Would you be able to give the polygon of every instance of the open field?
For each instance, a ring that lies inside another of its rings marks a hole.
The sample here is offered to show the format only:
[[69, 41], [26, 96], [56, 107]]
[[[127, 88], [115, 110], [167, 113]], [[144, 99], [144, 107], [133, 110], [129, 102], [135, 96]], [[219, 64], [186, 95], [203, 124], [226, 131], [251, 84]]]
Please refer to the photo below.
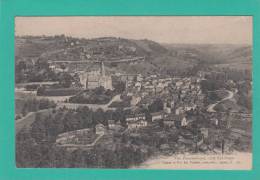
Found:
[[26, 129], [30, 129], [32, 124], [35, 120], [36, 116], [37, 113], [41, 116], [44, 116], [42, 117], [49, 115], [51, 113], [52, 109], [44, 109], [46, 110], [41, 110], [37, 112], [33, 112], [28, 113], [26, 116], [16, 121], [15, 124], [16, 134], [18, 134], [21, 130], [25, 128]]

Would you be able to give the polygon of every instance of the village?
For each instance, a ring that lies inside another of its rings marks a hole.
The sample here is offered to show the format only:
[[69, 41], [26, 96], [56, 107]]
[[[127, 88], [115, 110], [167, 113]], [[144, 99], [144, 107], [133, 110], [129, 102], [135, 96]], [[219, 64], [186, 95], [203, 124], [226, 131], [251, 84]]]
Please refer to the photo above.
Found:
[[[65, 133], [58, 135], [56, 141], [56, 145], [60, 147], [79, 148], [88, 149], [93, 147], [101, 141], [102, 137], [108, 136], [112, 137], [115, 133], [124, 136], [135, 136], [140, 138], [143, 131], [151, 130], [156, 127], [160, 129], [159, 132], [165, 136], [166, 132], [170, 132], [177, 136], [173, 147], [166, 143], [162, 143], [159, 148], [163, 152], [183, 152], [226, 153], [230, 153], [234, 150], [236, 142], [241, 144], [245, 150], [250, 146], [250, 141], [251, 135], [245, 127], [239, 127], [233, 126], [237, 121], [248, 122], [251, 117], [242, 118], [238, 115], [234, 115], [229, 112], [212, 112], [206, 108], [210, 105], [205, 103], [206, 94], [203, 93], [201, 87], [201, 81], [205, 80], [205, 75], [200, 71], [196, 77], [165, 77], [158, 75], [143, 76], [140, 74], [125, 74], [117, 73], [109, 76], [105, 71], [104, 63], [100, 61], [100, 69], [95, 71], [91, 71], [79, 76], [81, 85], [85, 89], [94, 89], [102, 87], [106, 90], [114, 90], [113, 86], [117, 81], [121, 82], [126, 86], [120, 95], [120, 97], [124, 96], [129, 97], [130, 101], [127, 106], [118, 107], [125, 112], [122, 120], [115, 120], [111, 115], [105, 123], [97, 123], [93, 129], [83, 129]], [[120, 98], [113, 102], [121, 103], [125, 100]], [[66, 106], [66, 102], [61, 105], [70, 108], [72, 106]], [[115, 110], [115, 108], [111, 108], [108, 110]]]
[[[22, 139], [26, 137], [26, 141], [32, 142], [33, 146], [24, 147], [23, 139], [18, 141], [18, 151], [25, 154], [24, 148], [51, 147], [47, 150], [52, 159], [47, 166], [62, 166], [67, 163], [73, 166], [102, 167], [123, 167], [127, 168], [132, 165], [137, 165], [153, 156], [183, 154], [231, 154], [237, 152], [250, 152], [252, 148], [252, 116], [250, 99], [251, 89], [252, 82], [249, 71], [237, 71], [198, 64], [185, 71], [172, 70], [164, 71], [159, 68], [152, 71], [151, 67], [145, 72], [133, 70], [142, 65], [151, 63], [153, 57], [142, 52], [131, 43], [121, 39], [113, 38], [101, 38], [87, 41], [90, 45], [86, 46], [76, 39], [65, 38], [64, 42], [69, 47], [59, 50], [51, 50], [42, 54], [38, 58], [20, 59], [16, 61], [16, 117], [16, 135], [18, 139]], [[69, 153], [68, 157], [76, 157], [81, 153], [94, 154], [93, 159], [88, 156], [81, 155], [86, 159], [81, 163], [82, 159], [77, 160], [78, 165], [74, 165], [69, 158], [65, 161], [61, 160], [60, 152]], [[187, 56], [192, 59], [198, 58], [191, 50], [179, 52], [180, 56]]]

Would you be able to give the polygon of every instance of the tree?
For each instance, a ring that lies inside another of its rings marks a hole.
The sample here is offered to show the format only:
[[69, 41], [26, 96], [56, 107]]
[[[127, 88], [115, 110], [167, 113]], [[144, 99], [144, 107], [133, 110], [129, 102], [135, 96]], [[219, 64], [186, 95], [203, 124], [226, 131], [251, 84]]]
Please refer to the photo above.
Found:
[[37, 143], [40, 143], [47, 138], [46, 135], [47, 135], [45, 119], [43, 119], [41, 115], [38, 113], [36, 113], [35, 120], [33, 124], [32, 125], [31, 136], [35, 139]]
[[18, 71], [18, 72], [26, 69], [27, 66], [25, 61], [19, 61], [19, 62], [16, 67], [16, 71]]
[[162, 111], [164, 106], [163, 101], [159, 98], [157, 98], [152, 104], [148, 106], [149, 112], [155, 112]]
[[95, 88], [94, 91], [96, 95], [101, 95], [105, 92], [105, 88], [102, 86]]
[[78, 87], [82, 87], [82, 84], [81, 84], [79, 75], [76, 73], [75, 73], [73, 77], [73, 79], [75, 83]]
[[28, 111], [28, 106], [26, 102], [25, 103], [23, 107], [21, 112], [24, 117], [27, 113]]
[[115, 92], [120, 93], [124, 92], [125, 90], [125, 88], [126, 84], [122, 81], [117, 81], [117, 82], [113, 84], [114, 89], [115, 87]]
[[65, 64], [61, 64], [60, 67], [63, 71], [63, 73], [66, 68]]
[[100, 123], [104, 124], [105, 119], [105, 115], [103, 110], [100, 108], [99, 109], [98, 108], [96, 112], [94, 112], [93, 117], [94, 123], [98, 124], [99, 123]]
[[49, 65], [48, 62], [47, 62], [43, 59], [38, 59], [35, 64], [36, 70], [37, 71], [43, 70], [43, 69], [47, 71], [51, 70], [49, 69]]
[[45, 93], [46, 88], [44, 86], [40, 86], [37, 90], [37, 95], [44, 95]]
[[114, 117], [112, 117], [113, 115], [113, 111], [111, 110], [109, 110], [104, 113], [105, 119], [105, 125], [108, 125], [108, 120], [110, 120]]
[[125, 114], [123, 108], [118, 108], [113, 112], [112, 117], [115, 121], [119, 121], [123, 124], [125, 124]]
[[44, 99], [40, 99], [39, 102], [39, 109], [47, 109], [49, 106], [49, 101]]
[[70, 74], [66, 73], [63, 73], [60, 78], [59, 81], [59, 82], [63, 88], [64, 87], [67, 88], [71, 86], [73, 79], [73, 78]]

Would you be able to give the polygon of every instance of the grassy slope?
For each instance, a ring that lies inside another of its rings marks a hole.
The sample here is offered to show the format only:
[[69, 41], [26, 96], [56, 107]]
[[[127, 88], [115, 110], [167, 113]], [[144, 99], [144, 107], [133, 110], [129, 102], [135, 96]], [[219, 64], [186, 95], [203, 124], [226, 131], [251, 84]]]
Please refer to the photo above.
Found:
[[170, 50], [179, 52], [184, 51], [194, 52], [192, 53], [198, 54], [199, 59], [206, 63], [211, 64], [216, 66], [214, 67], [225, 67], [241, 69], [251, 69], [252, 59], [252, 47], [249, 45], [231, 45], [227, 44], [219, 45], [208, 44], [200, 45], [175, 44], [166, 44], [168, 45], [164, 45]]
[[38, 57], [43, 53], [49, 51], [58, 50], [56, 49], [61, 49], [67, 46], [62, 39], [59, 39], [55, 40], [51, 38], [44, 39], [36, 38], [37, 37], [33, 38], [29, 39], [30, 38], [23, 38], [19, 37], [18, 39], [16, 36], [15, 41], [15, 56], [18, 57], [22, 58], [31, 57]]
[[50, 115], [52, 110], [46, 109], [45, 110], [41, 110], [37, 112], [32, 112], [27, 114], [26, 116], [21, 119], [16, 121], [15, 125], [16, 133], [17, 135], [22, 129], [26, 128], [24, 129], [30, 129], [32, 124], [36, 119], [35, 120], [36, 116], [36, 113], [38, 113], [41, 117], [45, 117], [49, 115]]
[[[130, 65], [120, 64], [118, 70], [124, 71], [131, 73], [153, 72], [159, 69], [163, 71], [170, 70], [184, 70], [195, 65], [200, 61], [218, 67], [227, 67], [243, 69], [251, 69], [251, 46], [243, 45], [214, 45], [174, 44], [167, 44], [162, 45], [153, 41], [147, 40], [132, 40], [112, 37], [91, 39], [92, 40], [84, 39], [78, 39], [72, 38], [68, 40], [64, 37], [48, 37], [42, 38], [38, 37], [28, 38], [16, 38], [16, 58], [22, 58], [31, 57], [38, 58], [42, 53], [49, 54], [42, 60], [79, 60], [80, 56], [79, 55], [83, 47], [87, 49], [86, 53], [90, 53], [89, 51], [95, 51], [98, 56], [102, 56], [114, 58], [113, 57], [121, 58], [129, 56], [146, 56], [146, 61], [138, 64]], [[79, 43], [71, 48], [69, 43], [78, 41]], [[68, 49], [67, 54], [59, 50]], [[131, 52], [130, 48], [135, 48], [136, 52]], [[119, 51], [119, 46], [123, 47], [122, 51]]]

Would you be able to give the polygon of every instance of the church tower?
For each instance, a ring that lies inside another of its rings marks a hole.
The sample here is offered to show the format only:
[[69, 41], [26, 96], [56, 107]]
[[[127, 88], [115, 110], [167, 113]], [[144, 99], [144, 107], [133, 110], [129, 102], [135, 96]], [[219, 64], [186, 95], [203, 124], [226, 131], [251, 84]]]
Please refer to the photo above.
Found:
[[104, 62], [102, 60], [100, 66], [101, 66], [100, 69], [101, 73], [100, 71], [101, 77], [105, 77], [105, 71]]

